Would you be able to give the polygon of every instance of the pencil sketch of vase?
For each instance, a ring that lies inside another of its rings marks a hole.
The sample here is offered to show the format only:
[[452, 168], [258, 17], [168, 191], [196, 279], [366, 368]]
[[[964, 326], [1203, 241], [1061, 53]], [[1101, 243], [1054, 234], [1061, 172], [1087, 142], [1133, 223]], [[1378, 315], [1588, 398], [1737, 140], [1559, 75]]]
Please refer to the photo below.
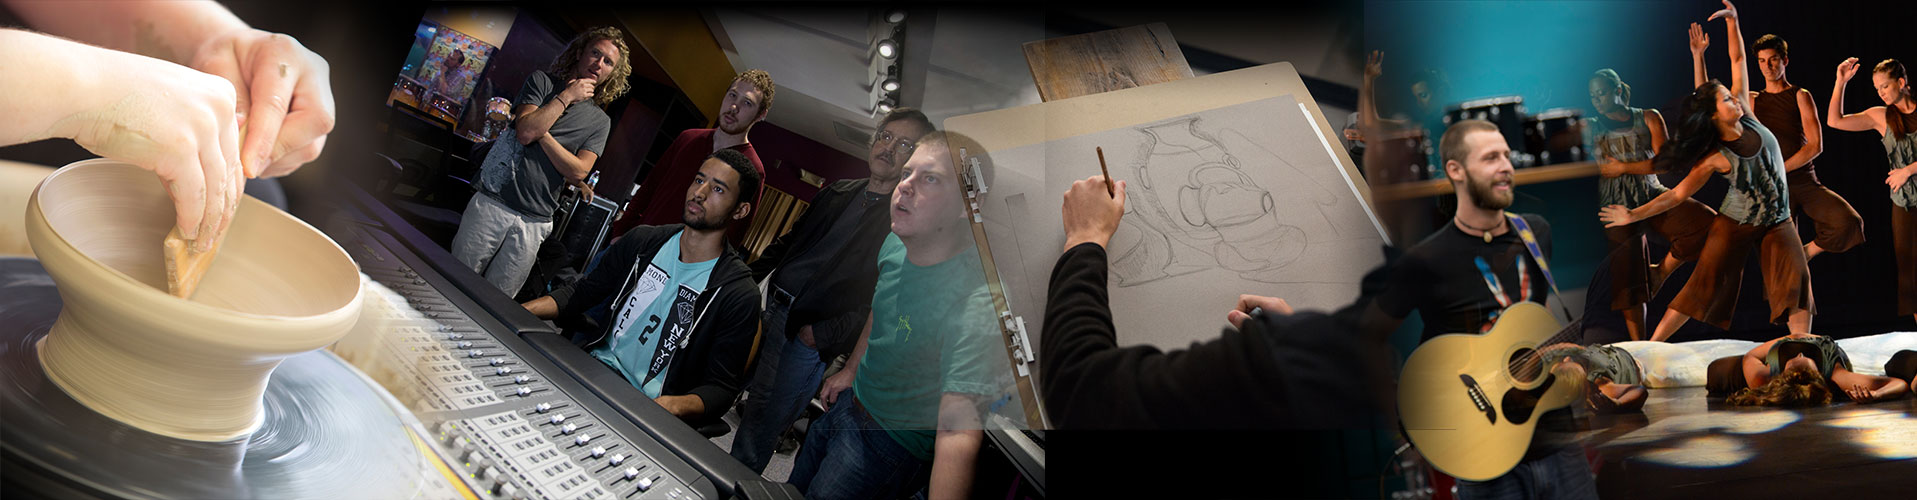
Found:
[[1211, 250], [1220, 267], [1236, 271], [1246, 279], [1267, 282], [1278, 282], [1282, 277], [1279, 273], [1281, 268], [1297, 259], [1305, 251], [1306, 235], [1301, 228], [1279, 223], [1271, 194], [1260, 188], [1242, 170], [1218, 164], [1209, 164], [1191, 172], [1190, 182], [1179, 190], [1180, 208], [1185, 221], [1195, 227], [1210, 227], [1220, 235], [1221, 241], [1214, 243]]
[[1113, 270], [1118, 286], [1132, 286], [1209, 269], [1222, 268], [1237, 272], [1245, 279], [1280, 283], [1279, 270], [1304, 252], [1306, 239], [1302, 229], [1279, 222], [1272, 196], [1243, 171], [1238, 160], [1213, 137], [1198, 128], [1200, 117], [1188, 117], [1138, 129], [1144, 137], [1132, 166], [1135, 184], [1127, 209], [1129, 213], [1111, 242]]

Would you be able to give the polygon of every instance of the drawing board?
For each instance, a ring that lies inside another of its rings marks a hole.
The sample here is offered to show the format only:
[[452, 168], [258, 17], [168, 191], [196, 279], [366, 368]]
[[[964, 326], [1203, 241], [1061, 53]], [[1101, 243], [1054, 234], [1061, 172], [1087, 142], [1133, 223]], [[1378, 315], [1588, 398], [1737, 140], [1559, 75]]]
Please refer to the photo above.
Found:
[[1111, 304], [1120, 345], [1150, 344], [1169, 351], [1217, 337], [1240, 293], [1280, 297], [1299, 309], [1331, 310], [1353, 302], [1363, 273], [1383, 263], [1385, 237], [1369, 206], [1370, 193], [1348, 155], [1336, 146], [1335, 134], [1289, 63], [1276, 63], [1237, 71], [947, 119], [943, 129], [972, 138], [990, 158], [993, 179], [980, 203], [986, 243], [1012, 315], [1022, 318], [1034, 348], [1042, 345], [1043, 313], [1050, 272], [1063, 249], [1062, 196], [1072, 182], [1100, 173], [1095, 147], [1103, 149], [1113, 178], [1127, 181], [1129, 201], [1121, 226], [1108, 246]]

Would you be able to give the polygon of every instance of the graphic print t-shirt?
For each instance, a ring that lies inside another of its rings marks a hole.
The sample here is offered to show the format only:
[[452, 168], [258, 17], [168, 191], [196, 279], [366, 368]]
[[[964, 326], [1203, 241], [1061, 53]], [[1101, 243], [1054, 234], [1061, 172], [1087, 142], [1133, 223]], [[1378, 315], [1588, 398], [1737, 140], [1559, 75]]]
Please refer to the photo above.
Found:
[[696, 304], [718, 259], [694, 263], [680, 262], [680, 234], [675, 234], [660, 249], [648, 263], [631, 292], [621, 299], [614, 327], [615, 337], [605, 345], [592, 351], [593, 356], [616, 370], [650, 398], [660, 397], [665, 373], [678, 349], [688, 343], [696, 312]]
[[[1396, 318], [1404, 318], [1414, 310], [1420, 311], [1425, 327], [1420, 343], [1440, 335], [1456, 333], [1482, 333], [1488, 331], [1504, 308], [1521, 301], [1545, 304], [1550, 288], [1543, 271], [1532, 257], [1515, 227], [1487, 243], [1477, 236], [1469, 235], [1448, 222], [1442, 229], [1408, 251], [1392, 274], [1391, 285], [1377, 303], [1383, 311]], [[1549, 223], [1537, 215], [1523, 215], [1538, 240], [1541, 253], [1548, 259], [1552, 252]]]

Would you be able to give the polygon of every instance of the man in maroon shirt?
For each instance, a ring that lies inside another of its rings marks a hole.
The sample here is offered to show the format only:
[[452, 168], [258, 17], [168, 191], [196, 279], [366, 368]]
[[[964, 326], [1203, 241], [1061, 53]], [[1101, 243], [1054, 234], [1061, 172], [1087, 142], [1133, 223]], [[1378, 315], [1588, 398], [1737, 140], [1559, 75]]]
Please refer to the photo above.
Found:
[[[641, 182], [639, 191], [632, 198], [628, 211], [613, 224], [610, 236], [615, 238], [637, 225], [662, 225], [680, 222], [683, 199], [678, 194], [686, 191], [702, 162], [719, 149], [734, 149], [744, 154], [763, 176], [766, 168], [747, 138], [750, 129], [765, 118], [771, 107], [775, 91], [774, 83], [768, 72], [752, 68], [736, 76], [722, 101], [716, 129], [689, 129], [679, 134], [654, 167]], [[738, 224], [728, 239], [735, 240], [750, 224]], [[757, 206], [758, 199], [746, 200]]]
[[[1752, 112], [1765, 127], [1771, 130], [1779, 144], [1785, 160], [1790, 201], [1800, 217], [1807, 218], [1815, 229], [1815, 237], [1804, 246], [1807, 259], [1825, 252], [1842, 253], [1865, 241], [1862, 217], [1846, 200], [1825, 186], [1818, 180], [1812, 160], [1822, 152], [1822, 122], [1817, 113], [1815, 101], [1809, 91], [1791, 84], [1786, 77], [1786, 67], [1789, 61], [1789, 46], [1783, 39], [1768, 33], [1754, 43], [1751, 51], [1765, 80], [1764, 89], [1752, 92]], [[1799, 226], [1806, 225], [1799, 218]]]

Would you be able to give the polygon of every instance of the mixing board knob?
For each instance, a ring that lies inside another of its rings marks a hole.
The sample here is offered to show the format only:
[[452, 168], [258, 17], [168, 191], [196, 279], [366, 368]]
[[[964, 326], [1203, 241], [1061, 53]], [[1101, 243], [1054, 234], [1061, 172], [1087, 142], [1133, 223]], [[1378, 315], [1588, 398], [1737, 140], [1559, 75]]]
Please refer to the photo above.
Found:
[[570, 423], [565, 423], [561, 428], [562, 434], [571, 434], [577, 430], [577, 425]]
[[626, 460], [626, 456], [622, 454], [614, 454], [609, 460], [609, 464], [616, 466], [620, 465]]
[[638, 492], [644, 492], [648, 490], [653, 486], [654, 482], [654, 478], [648, 478], [638, 481]]
[[551, 410], [552, 407], [550, 403], [540, 403], [535, 406], [535, 411], [538, 413], [545, 413]]
[[516, 395], [523, 397], [531, 395], [533, 391], [530, 387], [519, 387], [515, 392]]
[[623, 472], [624, 478], [629, 480], [637, 478], [639, 475], [639, 470], [635, 467], [627, 467]]
[[562, 424], [566, 419], [565, 415], [561, 414], [554, 414], [549, 420], [550, 424], [557, 425]]
[[468, 353], [469, 358], [479, 358], [484, 356], [484, 352], [480, 350], [473, 350]]
[[501, 366], [503, 367], [498, 367], [495, 371], [496, 375], [503, 376], [507, 375], [513, 372], [510, 367], [505, 367]]
[[600, 458], [604, 456], [608, 451], [603, 447], [594, 447], [591, 451], [591, 457], [596, 458]]
[[509, 498], [515, 500], [522, 500], [526, 498], [525, 494], [515, 486], [509, 483], [502, 483], [497, 490], [496, 495], [502, 498]]
[[[445, 438], [445, 442], [448, 446], [457, 445], [463, 436], [463, 432], [456, 428], [444, 433]], [[450, 422], [446, 424], [450, 426]]]
[[461, 341], [456, 344], [456, 348], [461, 349], [468, 349], [473, 346], [473, 342], [469, 341]]
[[505, 358], [501, 357], [495, 357], [488, 361], [491, 366], [501, 366], [506, 362]]
[[588, 434], [583, 434], [575, 437], [575, 444], [578, 446], [583, 446], [587, 444], [592, 438], [592, 436]]
[[514, 378], [514, 383], [519, 384], [525, 384], [531, 382], [531, 377], [526, 375], [521, 375]]
[[464, 338], [464, 335], [460, 333], [451, 333], [446, 336], [450, 340], [460, 340]]

